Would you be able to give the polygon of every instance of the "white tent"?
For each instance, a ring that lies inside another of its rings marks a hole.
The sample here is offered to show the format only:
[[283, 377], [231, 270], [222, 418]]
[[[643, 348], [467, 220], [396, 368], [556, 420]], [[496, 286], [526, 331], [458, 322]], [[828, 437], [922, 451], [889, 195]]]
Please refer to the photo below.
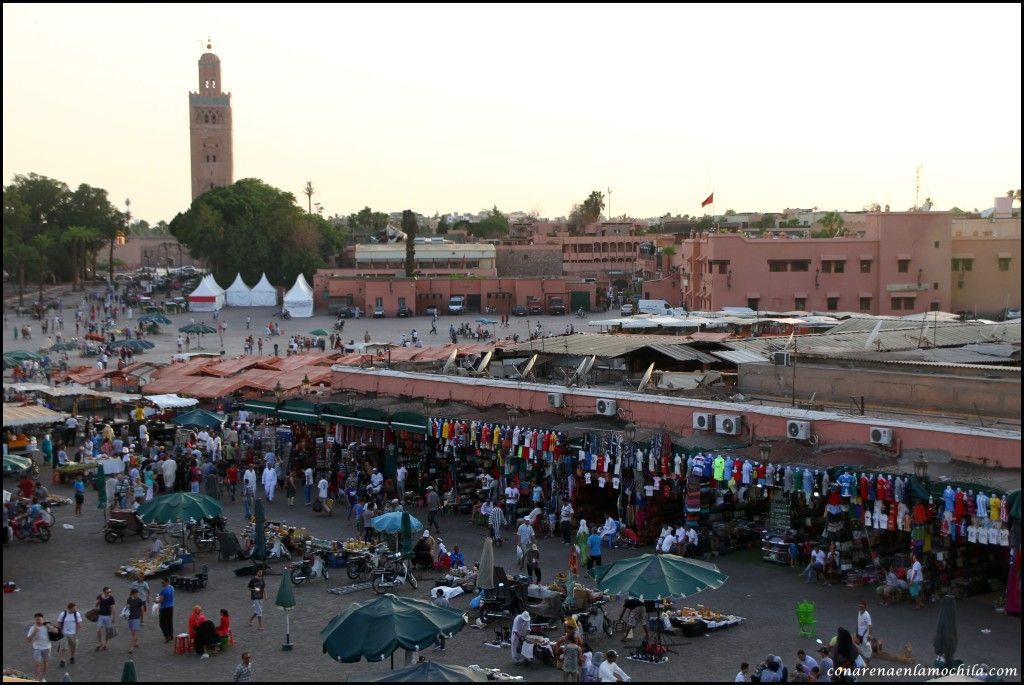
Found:
[[216, 282], [211, 274], [208, 274], [188, 297], [190, 311], [216, 311], [224, 307], [225, 301], [225, 291]]
[[252, 306], [252, 291], [243, 281], [239, 272], [235, 280], [226, 292], [226, 302], [227, 306], [238, 307], [245, 307]]
[[284, 301], [284, 309], [288, 311], [292, 317], [301, 318], [310, 318], [313, 314], [313, 294], [312, 289], [305, 280], [303, 275], [300, 272], [292, 288], [285, 294]]
[[251, 306], [257, 307], [268, 306], [277, 306], [277, 290], [269, 282], [264, 272], [259, 282], [251, 290]]

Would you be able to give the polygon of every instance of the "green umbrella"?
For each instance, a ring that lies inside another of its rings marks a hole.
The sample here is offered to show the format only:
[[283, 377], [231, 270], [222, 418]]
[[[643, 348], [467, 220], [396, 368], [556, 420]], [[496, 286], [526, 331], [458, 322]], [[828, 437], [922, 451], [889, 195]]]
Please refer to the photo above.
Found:
[[259, 561], [264, 561], [267, 556], [265, 526], [265, 513], [262, 500], [255, 501], [254, 545], [251, 557]]
[[165, 325], [169, 325], [173, 322], [161, 313], [153, 312], [140, 316], [138, 320], [142, 322], [147, 322]]
[[128, 348], [135, 352], [141, 352], [155, 347], [155, 344], [149, 341], [131, 339], [133, 340], [121, 340], [110, 343], [110, 347], [114, 349], [121, 348]]
[[434, 662], [426, 661], [395, 671], [391, 671], [378, 675], [362, 675], [357, 678], [361, 682], [407, 682], [411, 683], [430, 682], [488, 682], [487, 676], [468, 667], [441, 664]]
[[121, 682], [127, 683], [128, 682], [136, 682], [138, 681], [134, 662], [130, 657], [124, 664], [121, 676]]
[[194, 324], [190, 324], [179, 328], [179, 331], [189, 334], [212, 334], [217, 332], [216, 329], [204, 323], [196, 323]]
[[353, 663], [363, 659], [370, 661], [382, 661], [398, 649], [419, 650], [435, 643], [439, 636], [449, 637], [466, 626], [466, 617], [461, 611], [438, 606], [429, 601], [386, 594], [369, 601], [354, 603], [333, 618], [320, 633], [324, 652], [343, 663]]
[[285, 612], [286, 620], [286, 638], [281, 648], [285, 651], [291, 651], [293, 644], [290, 640], [290, 617], [289, 612], [295, 605], [294, 595], [289, 574], [283, 573], [281, 577], [281, 581], [275, 601], [275, 605], [282, 608]]
[[495, 589], [494, 572], [494, 560], [493, 541], [488, 535], [484, 540], [478, 571], [477, 587], [482, 590], [491, 589]]
[[41, 361], [44, 357], [40, 354], [24, 350], [16, 350], [4, 353], [4, 358], [11, 358], [20, 361], [28, 360], [37, 361]]
[[372, 518], [372, 525], [375, 530], [391, 534], [396, 534], [400, 532], [406, 518], [409, 520], [410, 532], [422, 530], [424, 525], [417, 518], [413, 517], [406, 512], [390, 512]]
[[201, 409], [196, 409], [177, 416], [173, 420], [175, 424], [183, 426], [197, 426], [215, 428], [219, 428], [224, 422], [226, 418], [224, 415]]
[[310, 335], [319, 336], [327, 336], [331, 334], [323, 328], [318, 328], [308, 332]]
[[607, 566], [596, 567], [593, 572], [597, 578], [597, 589], [608, 593], [626, 595], [643, 599], [655, 599], [667, 597], [687, 597], [708, 588], [717, 589], [728, 579], [714, 564], [692, 560], [669, 554], [645, 554], [640, 556], [624, 559]]
[[78, 348], [78, 344], [76, 342], [66, 341], [55, 343], [49, 350], [53, 352], [69, 351], [74, 350]]
[[412, 536], [411, 515], [407, 512], [403, 511], [401, 519], [400, 538], [400, 550], [404, 556], [412, 553]]
[[222, 514], [222, 506], [220, 502], [204, 494], [182, 493], [178, 492], [161, 496], [141, 505], [137, 511], [138, 516], [146, 522], [166, 523], [173, 522], [183, 522], [191, 519], [198, 520], [218, 516]]

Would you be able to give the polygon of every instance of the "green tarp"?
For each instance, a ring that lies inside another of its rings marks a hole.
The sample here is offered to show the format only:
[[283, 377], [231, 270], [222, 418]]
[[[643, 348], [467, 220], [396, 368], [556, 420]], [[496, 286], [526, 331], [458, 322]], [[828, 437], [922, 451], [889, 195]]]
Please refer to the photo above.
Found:
[[255, 400], [250, 400], [243, 403], [243, 408], [252, 412], [267, 414], [272, 414], [276, 412], [277, 404], [274, 402]]

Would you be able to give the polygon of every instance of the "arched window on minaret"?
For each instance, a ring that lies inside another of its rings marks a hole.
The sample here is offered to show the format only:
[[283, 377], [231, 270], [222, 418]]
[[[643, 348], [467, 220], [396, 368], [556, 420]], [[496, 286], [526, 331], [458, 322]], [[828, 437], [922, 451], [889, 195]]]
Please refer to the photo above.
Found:
[[210, 124], [210, 118], [208, 114], [204, 114], [204, 123]]

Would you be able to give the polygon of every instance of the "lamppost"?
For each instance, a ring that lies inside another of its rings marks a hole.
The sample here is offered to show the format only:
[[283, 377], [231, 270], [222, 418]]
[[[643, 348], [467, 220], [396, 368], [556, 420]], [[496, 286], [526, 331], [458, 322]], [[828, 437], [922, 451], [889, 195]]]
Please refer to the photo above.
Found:
[[919, 481], [923, 481], [927, 480], [929, 464], [927, 459], [923, 456], [922, 456], [914, 462], [914, 467], [915, 475]]
[[508, 408], [508, 419], [509, 425], [515, 426], [520, 415], [520, 411], [517, 407], [513, 406]]
[[428, 397], [424, 396], [422, 400], [423, 410], [424, 414], [428, 419], [432, 416], [436, 407], [437, 403], [436, 399], [432, 397]]
[[310, 392], [310, 381], [307, 374], [305, 374], [302, 380], [302, 390], [304, 395], [308, 395]]
[[276, 403], [279, 404], [282, 402], [283, 398], [284, 388], [279, 380], [274, 387], [274, 392]]
[[[761, 440], [758, 445], [761, 462], [766, 466], [770, 464], [770, 460], [772, 447], [771, 443], [767, 440]], [[760, 489], [762, 486], [759, 481], [758, 486]]]
[[627, 442], [631, 443], [635, 441], [636, 433], [636, 425], [632, 422], [628, 422], [622, 431]]

